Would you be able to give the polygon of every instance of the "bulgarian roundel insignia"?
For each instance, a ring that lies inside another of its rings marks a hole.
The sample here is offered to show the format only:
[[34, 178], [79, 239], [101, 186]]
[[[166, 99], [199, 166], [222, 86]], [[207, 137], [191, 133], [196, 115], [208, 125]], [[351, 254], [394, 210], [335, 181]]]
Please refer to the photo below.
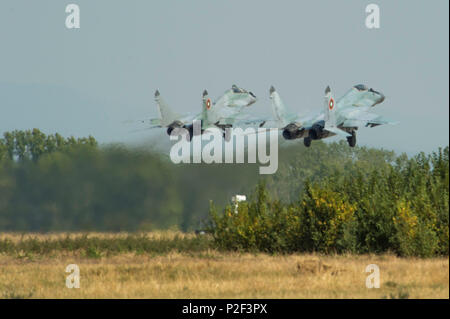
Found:
[[332, 97], [329, 102], [329, 110], [332, 110], [334, 107], [334, 100]]
[[207, 99], [206, 104], [206, 108], [209, 110], [211, 107], [211, 100], [209, 99]]

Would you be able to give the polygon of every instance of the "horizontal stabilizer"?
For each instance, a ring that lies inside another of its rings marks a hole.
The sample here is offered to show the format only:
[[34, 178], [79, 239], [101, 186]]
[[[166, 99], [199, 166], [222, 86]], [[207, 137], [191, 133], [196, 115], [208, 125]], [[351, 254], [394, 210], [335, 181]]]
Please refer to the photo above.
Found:
[[399, 123], [399, 121], [395, 121], [379, 116], [378, 118], [371, 120], [367, 123], [368, 126], [373, 125], [371, 126], [379, 125], [383, 125], [387, 124], [391, 125], [395, 125]]
[[149, 123], [152, 125], [157, 126], [161, 126], [161, 119], [157, 118], [153, 118], [149, 120]]
[[340, 136], [342, 137], [346, 137], [351, 136], [351, 134], [336, 127], [330, 126], [325, 126], [324, 130], [325, 130]]
[[269, 132], [274, 131], [278, 132], [282, 130], [281, 128], [268, 128], [260, 127], [253, 131], [247, 132], [242, 133], [242, 135], [246, 136], [251, 135], [263, 133], [271, 133]]

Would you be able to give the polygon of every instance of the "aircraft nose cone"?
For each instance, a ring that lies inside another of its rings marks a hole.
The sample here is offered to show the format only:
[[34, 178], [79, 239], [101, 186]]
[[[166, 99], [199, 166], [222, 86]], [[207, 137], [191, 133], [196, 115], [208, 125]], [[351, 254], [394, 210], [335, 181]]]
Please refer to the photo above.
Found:
[[374, 106], [381, 103], [385, 100], [385, 96], [380, 92], [373, 90], [375, 89], [370, 88], [368, 91], [373, 94], [379, 96], [375, 103], [371, 106]]
[[250, 100], [248, 104], [246, 105], [249, 106], [253, 104], [257, 101], [257, 98], [254, 93], [250, 92], [249, 91], [250, 99]]

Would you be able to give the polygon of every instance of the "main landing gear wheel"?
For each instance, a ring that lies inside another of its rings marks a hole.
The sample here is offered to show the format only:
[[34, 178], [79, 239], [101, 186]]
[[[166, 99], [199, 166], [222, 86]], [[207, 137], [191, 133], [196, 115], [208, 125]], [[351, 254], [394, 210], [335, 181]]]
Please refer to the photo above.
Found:
[[193, 127], [192, 125], [187, 128], [188, 132], [187, 136], [186, 137], [188, 142], [192, 141], [193, 135], [194, 137]]
[[347, 137], [347, 140], [350, 147], [355, 147], [356, 143], [356, 134], [353, 130], [353, 132], [351, 132], [352, 136]]
[[303, 140], [305, 148], [306, 147], [310, 147], [311, 145], [311, 138], [307, 137], [306, 136]]
[[229, 142], [231, 139], [232, 135], [230, 131], [228, 130], [227, 130], [223, 133], [223, 137], [226, 142]]

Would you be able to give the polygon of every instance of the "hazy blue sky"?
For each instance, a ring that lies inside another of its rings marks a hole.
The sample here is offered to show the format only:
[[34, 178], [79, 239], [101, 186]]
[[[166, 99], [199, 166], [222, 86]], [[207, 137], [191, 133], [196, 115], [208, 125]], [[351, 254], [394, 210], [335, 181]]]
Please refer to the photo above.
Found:
[[[157, 114], [153, 98], [154, 89], [158, 88], [168, 103], [179, 112], [196, 112], [200, 110], [202, 90], [206, 88], [216, 98], [234, 83], [253, 91], [260, 100], [252, 107], [257, 115], [271, 114], [268, 90], [273, 83], [291, 110], [299, 112], [313, 111], [322, 107], [324, 87], [329, 84], [337, 98], [354, 84], [363, 83], [385, 94], [387, 99], [373, 111], [400, 121], [399, 125], [359, 129], [357, 143], [411, 153], [434, 150], [449, 143], [449, 42], [449, 2], [445, 0], [427, 1], [264, 1], [260, 0], [184, 1], [80, 1], [32, 1], [2, 0], [0, 4], [0, 132], [37, 127], [48, 133], [59, 132], [65, 135], [85, 136], [92, 133], [101, 142], [136, 142], [163, 136], [162, 130], [133, 133], [128, 131], [142, 126], [123, 125], [123, 120], [153, 117]], [[81, 30], [68, 30], [65, 26], [65, 6], [70, 3], [79, 4], [81, 11]], [[365, 6], [370, 3], [379, 4], [381, 12], [381, 28], [377, 30], [365, 28]]]

